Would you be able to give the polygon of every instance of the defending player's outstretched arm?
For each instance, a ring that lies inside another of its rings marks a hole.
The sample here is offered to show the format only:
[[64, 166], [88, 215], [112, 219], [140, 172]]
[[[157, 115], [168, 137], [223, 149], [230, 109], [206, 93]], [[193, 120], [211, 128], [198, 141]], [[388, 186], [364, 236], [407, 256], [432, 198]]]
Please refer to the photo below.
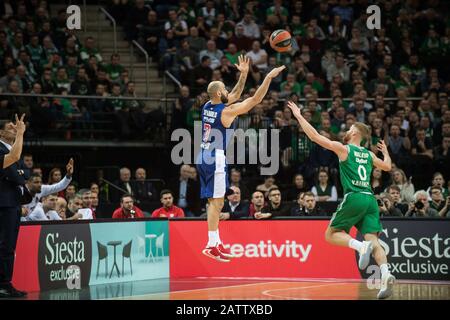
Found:
[[223, 110], [221, 120], [223, 124], [227, 129], [238, 115], [244, 114], [251, 110], [253, 107], [262, 102], [263, 99], [267, 92], [272, 79], [278, 76], [281, 71], [285, 69], [285, 66], [281, 66], [270, 71], [266, 76], [262, 84], [258, 88], [253, 96], [239, 103], [232, 104]]
[[386, 145], [383, 140], [380, 140], [377, 145], [377, 149], [382, 152], [383, 156], [383, 160], [379, 159], [373, 152], [370, 152], [372, 157], [374, 166], [384, 171], [390, 171], [392, 168], [392, 162]]
[[323, 147], [336, 153], [341, 161], [345, 161], [347, 158], [348, 152], [346, 147], [341, 143], [337, 141], [333, 141], [319, 134], [315, 128], [307, 122], [307, 121], [301, 114], [300, 109], [294, 102], [290, 101], [287, 104], [293, 113], [293, 114], [298, 121], [300, 125], [303, 129], [306, 135], [314, 142]]
[[243, 91], [247, 77], [249, 69], [249, 58], [242, 55], [241, 54], [238, 58], [239, 63], [235, 64], [236, 68], [240, 71], [240, 75], [239, 79], [237, 83], [228, 96], [228, 104], [230, 105], [234, 103], [239, 100]]

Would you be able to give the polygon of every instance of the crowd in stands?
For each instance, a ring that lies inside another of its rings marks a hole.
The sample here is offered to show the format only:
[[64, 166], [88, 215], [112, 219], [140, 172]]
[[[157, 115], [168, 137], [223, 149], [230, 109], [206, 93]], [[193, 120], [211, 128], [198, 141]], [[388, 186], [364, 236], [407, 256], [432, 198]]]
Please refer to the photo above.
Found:
[[[221, 80], [231, 89], [240, 75], [234, 65], [241, 54], [250, 58], [252, 63], [242, 99], [252, 95], [264, 76], [277, 65], [287, 65], [287, 71], [272, 81], [269, 93], [250, 113], [239, 117], [237, 126], [244, 129], [280, 129], [281, 177], [269, 177], [259, 186], [247, 182], [250, 176], [242, 166], [230, 174], [234, 192], [228, 196], [225, 218], [244, 216], [262, 219], [280, 215], [307, 215], [320, 213], [326, 203], [338, 200], [342, 195], [339, 179], [338, 160], [334, 154], [312, 143], [294, 120], [285, 102], [289, 100], [303, 103], [303, 115], [322, 134], [332, 139], [343, 141], [344, 132], [357, 120], [371, 126], [371, 138], [365, 145], [377, 154], [376, 144], [381, 138], [386, 142], [394, 164], [390, 174], [372, 170], [372, 188], [379, 198], [380, 211], [387, 216], [447, 216], [449, 207], [448, 186], [445, 182], [450, 180], [450, 112], [449, 108], [450, 78], [450, 21], [447, 1], [381, 0], [382, 27], [377, 30], [366, 29], [368, 0], [243, 1], [239, 0], [164, 0], [111, 0], [107, 9], [123, 27], [126, 40], [140, 42], [163, 71], [171, 71], [183, 84], [171, 112], [172, 129], [181, 128], [193, 129], [195, 121], [200, 120], [201, 102], [207, 99], [205, 88], [211, 80]], [[23, 92], [107, 96], [135, 96], [134, 85], [129, 79], [128, 71], [120, 66], [120, 56], [104, 57], [97, 51], [94, 38], [82, 40], [65, 27], [65, 12], [61, 11], [51, 18], [46, 1], [6, 1], [0, 8], [0, 91], [12, 93]], [[102, 119], [101, 111], [113, 115], [122, 137], [139, 138], [152, 123], [143, 115], [139, 101], [56, 99], [34, 98], [31, 103], [20, 97], [4, 96], [0, 98], [0, 119], [6, 119], [16, 112], [27, 113], [32, 135], [45, 135], [48, 129], [58, 125], [57, 119], [75, 119], [70, 128], [89, 128], [92, 119]], [[133, 189], [130, 169], [121, 172], [122, 189], [133, 195], [134, 207], [142, 194], [151, 196], [153, 201], [164, 200], [167, 208], [176, 205], [187, 216], [201, 214], [204, 204], [200, 202], [195, 167], [183, 166], [179, 178], [169, 189], [170, 193], [160, 194], [161, 190]], [[292, 35], [292, 50], [288, 53], [277, 53], [270, 47], [269, 36], [275, 29], [287, 29]], [[69, 184], [65, 192], [69, 217], [79, 206], [90, 208], [88, 196], [77, 198], [81, 188]], [[99, 190], [98, 201], [124, 202], [121, 193], [109, 192], [104, 197]], [[125, 197], [124, 215], [138, 214]], [[44, 211], [55, 202], [63, 205], [60, 198], [43, 201]], [[58, 182], [57, 172], [49, 184]]]
[[[65, 173], [59, 168], [53, 168], [48, 175], [48, 180], [43, 182], [42, 169], [35, 165], [31, 154], [25, 154], [21, 165], [27, 178], [26, 186], [33, 198], [32, 202], [22, 207], [22, 221], [69, 220], [86, 220], [104, 218], [122, 219], [151, 217], [162, 218], [206, 217], [206, 204], [199, 199], [199, 183], [195, 166], [181, 165], [178, 178], [168, 182], [160, 191], [147, 178], [145, 168], [137, 168], [134, 172], [135, 179], [131, 179], [131, 170], [125, 167], [120, 169], [119, 178], [113, 185], [119, 188], [114, 193], [109, 185], [99, 181], [90, 183], [89, 188], [80, 187], [73, 179], [74, 163], [73, 158], [68, 162]], [[316, 184], [311, 187], [306, 184], [304, 177], [300, 174], [295, 175], [291, 184], [277, 186], [275, 178], [271, 176], [265, 177], [263, 183], [254, 185], [243, 183], [241, 172], [234, 167], [231, 171], [230, 189], [227, 191], [225, 203], [220, 216], [220, 220], [249, 219], [269, 219], [277, 217], [308, 217], [329, 216], [335, 211], [337, 203], [336, 188], [328, 179], [328, 175], [325, 170], [321, 171]], [[435, 174], [428, 189], [415, 191], [413, 183], [402, 181], [403, 173], [399, 168], [392, 172], [391, 184], [384, 188], [373, 188], [382, 217], [450, 217], [450, 180], [447, 185], [441, 173]], [[110, 203], [117, 206], [113, 212], [101, 212], [103, 203]], [[146, 211], [152, 201], [160, 201], [160, 206], [150, 211]]]
[[[300, 101], [305, 106], [304, 115], [323, 135], [342, 141], [345, 132], [356, 121], [366, 122], [371, 128], [371, 138], [365, 145], [377, 154], [376, 145], [380, 139], [385, 140], [396, 167], [402, 169], [409, 180], [412, 176], [416, 186], [424, 189], [434, 172], [441, 172], [446, 179], [450, 178], [449, 154], [450, 128], [449, 92], [450, 88], [450, 27], [449, 8], [444, 1], [388, 0], [379, 2], [382, 14], [381, 28], [372, 30], [366, 27], [368, 0], [255, 1], [200, 1], [113, 1], [110, 7], [111, 12], [124, 26], [127, 39], [141, 42], [163, 71], [170, 70], [183, 84], [172, 112], [172, 127], [193, 129], [195, 121], [200, 120], [201, 102], [209, 99], [204, 91], [211, 80], [222, 80], [230, 89], [240, 75], [234, 65], [241, 54], [250, 58], [252, 63], [244, 92], [243, 99], [253, 94], [265, 75], [278, 65], [286, 64], [288, 71], [273, 80], [268, 95], [250, 113], [239, 117], [237, 126], [243, 129], [280, 129], [281, 158], [284, 169], [302, 174], [310, 185], [318, 178], [320, 169], [325, 169], [335, 184], [338, 180], [338, 159], [334, 154], [310, 142], [297, 124], [285, 104], [287, 100]], [[277, 29], [286, 29], [292, 34], [292, 50], [287, 53], [277, 53], [269, 45], [270, 33]], [[390, 177], [374, 169], [374, 188], [384, 189]], [[341, 190], [336, 186], [338, 197]]]
[[[0, 6], [0, 80], [0, 93], [19, 94], [24, 93], [57, 95], [64, 96], [68, 95], [109, 97], [118, 99], [85, 99], [41, 97], [31, 98], [20, 96], [4, 95], [0, 97], [0, 119], [11, 119], [15, 113], [25, 113], [28, 126], [27, 137], [37, 137], [41, 139], [51, 137], [68, 140], [76, 138], [83, 139], [101, 139], [105, 130], [115, 131], [115, 138], [128, 139], [142, 138], [154, 122], [151, 115], [140, 100], [119, 100], [120, 97], [136, 97], [135, 83], [130, 80], [129, 71], [121, 64], [119, 53], [104, 57], [98, 50], [96, 40], [92, 36], [80, 37], [82, 33], [67, 28], [66, 24], [67, 14], [64, 8], [56, 12], [50, 12], [48, 1], [22, 1], [3, 1]], [[93, 133], [94, 123], [105, 123], [95, 125], [97, 132]]]

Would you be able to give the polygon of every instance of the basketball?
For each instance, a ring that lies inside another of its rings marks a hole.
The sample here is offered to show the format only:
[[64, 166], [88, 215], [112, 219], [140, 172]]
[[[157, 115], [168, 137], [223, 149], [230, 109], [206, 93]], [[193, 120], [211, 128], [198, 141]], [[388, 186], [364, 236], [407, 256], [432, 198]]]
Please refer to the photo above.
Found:
[[275, 31], [270, 35], [270, 45], [275, 51], [280, 52], [286, 52], [290, 50], [291, 48], [291, 35], [288, 31], [281, 29], [279, 29]]

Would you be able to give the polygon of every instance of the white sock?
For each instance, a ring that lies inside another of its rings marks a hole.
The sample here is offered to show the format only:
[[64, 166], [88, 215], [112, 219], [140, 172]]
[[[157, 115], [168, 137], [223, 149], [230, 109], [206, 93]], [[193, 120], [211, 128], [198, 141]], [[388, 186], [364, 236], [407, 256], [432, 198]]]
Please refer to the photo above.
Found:
[[218, 243], [218, 232], [216, 231], [208, 231], [208, 238], [209, 238], [208, 242], [207, 247], [215, 247]]
[[217, 243], [218, 245], [222, 243], [221, 239], [220, 238], [219, 230], [218, 228], [216, 232], [217, 234]]
[[390, 273], [389, 270], [389, 268], [387, 264], [381, 264], [380, 266], [381, 272], [381, 276], [383, 277]]
[[362, 242], [352, 238], [349, 242], [348, 245], [349, 247], [354, 249], [355, 250], [359, 252], [361, 249], [363, 245], [363, 243]]

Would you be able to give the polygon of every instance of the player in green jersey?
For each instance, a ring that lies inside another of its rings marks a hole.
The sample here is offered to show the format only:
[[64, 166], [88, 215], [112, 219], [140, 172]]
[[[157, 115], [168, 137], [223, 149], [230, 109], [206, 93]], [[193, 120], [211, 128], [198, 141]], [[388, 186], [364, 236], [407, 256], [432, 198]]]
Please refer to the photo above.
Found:
[[[376, 157], [374, 153], [361, 146], [361, 142], [370, 138], [369, 127], [363, 123], [355, 122], [345, 136], [346, 145], [336, 141], [332, 141], [318, 133], [305, 119], [301, 114], [300, 108], [294, 103], [289, 100], [288, 105], [306, 134], [312, 141], [325, 148], [334, 152], [339, 157], [340, 177], [344, 192], [344, 199], [333, 216], [325, 234], [326, 241], [334, 245], [350, 247], [359, 252], [359, 268], [364, 269], [369, 265], [371, 253], [381, 270], [381, 287], [377, 297], [383, 299], [392, 295], [392, 289], [396, 278], [389, 271], [386, 254], [378, 240], [378, 236], [382, 229], [377, 202], [370, 185], [371, 172], [374, 166], [385, 171], [391, 171], [391, 160], [386, 145], [381, 139], [376, 148], [383, 153], [383, 160]], [[365, 241], [361, 242], [351, 237], [348, 232], [354, 225], [363, 236]]]

